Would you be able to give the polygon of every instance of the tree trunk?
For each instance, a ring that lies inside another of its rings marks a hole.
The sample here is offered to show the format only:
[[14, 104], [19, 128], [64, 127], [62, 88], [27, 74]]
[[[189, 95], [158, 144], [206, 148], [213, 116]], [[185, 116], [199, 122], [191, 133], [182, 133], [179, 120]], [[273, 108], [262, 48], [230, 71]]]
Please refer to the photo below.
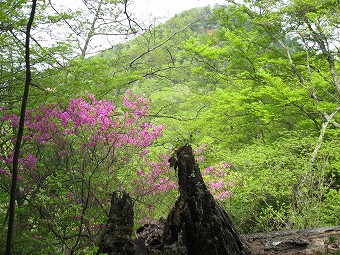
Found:
[[153, 223], [147, 224], [136, 231], [137, 240], [132, 241], [131, 237], [133, 226], [133, 205], [131, 197], [123, 191], [121, 198], [115, 191], [112, 196], [111, 205], [106, 231], [101, 240], [99, 252], [111, 255], [122, 255], [126, 254], [137, 255], [252, 255], [251, 251], [235, 229], [226, 211], [219, 207], [207, 188], [204, 182], [198, 166], [194, 158], [191, 146], [184, 146], [177, 150], [177, 159], [174, 165], [178, 170], [180, 197], [176, 202], [169, 215], [166, 221], [162, 220]]
[[13, 232], [15, 216], [15, 205], [17, 189], [18, 165], [19, 157], [25, 122], [25, 116], [28, 98], [29, 92], [29, 88], [31, 83], [30, 48], [30, 38], [31, 30], [36, 12], [37, 0], [32, 0], [32, 4], [30, 16], [28, 21], [26, 30], [25, 51], [26, 73], [26, 77], [23, 97], [22, 100], [18, 131], [14, 152], [13, 161], [12, 179], [11, 188], [9, 208], [9, 215], [7, 235], [6, 246], [6, 255], [10, 255], [12, 250], [12, 246]]

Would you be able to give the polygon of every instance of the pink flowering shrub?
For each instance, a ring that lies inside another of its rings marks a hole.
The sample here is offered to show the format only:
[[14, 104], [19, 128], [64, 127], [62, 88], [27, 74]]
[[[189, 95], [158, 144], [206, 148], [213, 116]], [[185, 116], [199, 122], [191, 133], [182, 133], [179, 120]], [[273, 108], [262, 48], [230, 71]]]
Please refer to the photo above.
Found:
[[137, 171], [138, 177], [134, 182], [135, 189], [133, 193], [136, 196], [143, 196], [147, 194], [156, 195], [161, 192], [167, 192], [172, 189], [176, 189], [178, 186], [177, 182], [171, 181], [168, 173], [169, 169], [168, 156], [161, 154], [159, 157], [157, 162], [153, 162], [148, 158], [143, 158], [144, 162]]
[[[242, 182], [240, 179], [239, 173], [231, 170], [231, 165], [226, 162], [220, 162], [210, 166], [203, 169], [202, 175], [210, 191], [213, 195], [215, 199], [223, 201], [227, 199], [231, 201], [232, 199], [232, 191], [235, 186], [241, 186]], [[205, 158], [204, 153], [207, 148], [207, 144], [205, 144], [198, 147], [194, 152], [196, 157], [196, 161], [202, 164]]]
[[[147, 118], [149, 102], [145, 97], [140, 97], [127, 90], [122, 102], [122, 106], [118, 108], [111, 102], [104, 100], [97, 100], [92, 96], [85, 98], [71, 99], [66, 106], [60, 104], [42, 105], [37, 109], [27, 111], [25, 123], [25, 130], [19, 162], [19, 174], [18, 203], [21, 207], [26, 207], [33, 219], [24, 223], [23, 230], [28, 230], [27, 235], [31, 235], [34, 240], [39, 241], [43, 227], [53, 238], [63, 235], [75, 236], [64, 242], [73, 242], [77, 241], [80, 246], [92, 239], [83, 236], [97, 237], [103, 228], [110, 203], [110, 192], [119, 189], [125, 189], [138, 200], [145, 202], [148, 196], [152, 197], [166, 193], [171, 189], [176, 188], [176, 184], [169, 179], [166, 157], [162, 155], [156, 162], [150, 159], [150, 145], [158, 138], [162, 136], [163, 126], [150, 123]], [[0, 180], [2, 189], [9, 190], [16, 130], [18, 123], [18, 116], [2, 110], [0, 114]], [[144, 210], [150, 209], [150, 205], [141, 203], [138, 207]], [[74, 233], [82, 233], [82, 239]]]
[[224, 201], [225, 199], [232, 200], [232, 191], [234, 187], [242, 185], [239, 174], [235, 172], [230, 170], [230, 164], [225, 162], [221, 162], [219, 163], [205, 168], [202, 174], [206, 182], [209, 189], [212, 193], [216, 199]]
[[[163, 216], [167, 215], [170, 210], [171, 202], [175, 201], [177, 194], [178, 183], [177, 180], [177, 175], [173, 169], [169, 170], [168, 156], [164, 154], [160, 154], [157, 161], [153, 161], [149, 158], [145, 157], [142, 164], [135, 168], [136, 170], [137, 176], [133, 181], [133, 185], [134, 187], [132, 195], [136, 198], [135, 211], [139, 213], [140, 217], [137, 219], [137, 223], [141, 225]], [[165, 202], [170, 200], [170, 203]]]

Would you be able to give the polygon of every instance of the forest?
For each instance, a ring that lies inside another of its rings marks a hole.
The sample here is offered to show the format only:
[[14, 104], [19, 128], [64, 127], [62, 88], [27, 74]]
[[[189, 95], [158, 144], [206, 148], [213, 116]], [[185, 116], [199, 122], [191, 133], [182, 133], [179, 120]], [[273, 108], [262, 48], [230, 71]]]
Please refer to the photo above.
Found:
[[[179, 147], [190, 144], [207, 186], [220, 206], [227, 211], [238, 231], [242, 234], [340, 225], [340, 15], [339, 0], [228, 0], [225, 4], [187, 10], [160, 24], [152, 24], [136, 19], [129, 11], [129, 0], [86, 0], [82, 9], [73, 10], [62, 8], [52, 1], [9, 0], [0, 2], [0, 222], [0, 254], [46, 254], [98, 254], [98, 246], [109, 213], [111, 196], [114, 191], [124, 191], [131, 195], [134, 206], [134, 229], [168, 215], [179, 194], [176, 170], [169, 165], [169, 159]], [[106, 45], [95, 44], [99, 37]]]

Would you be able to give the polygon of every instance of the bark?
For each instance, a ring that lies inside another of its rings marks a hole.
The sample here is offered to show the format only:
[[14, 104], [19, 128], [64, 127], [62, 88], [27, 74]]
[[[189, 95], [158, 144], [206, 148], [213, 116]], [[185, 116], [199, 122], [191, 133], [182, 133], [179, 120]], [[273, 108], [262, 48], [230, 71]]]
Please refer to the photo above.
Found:
[[163, 237], [163, 255], [197, 255], [252, 254], [234, 227], [226, 211], [219, 207], [207, 188], [204, 182], [198, 166], [194, 158], [191, 146], [184, 146], [177, 150], [177, 160], [180, 196], [170, 213], [166, 222]]
[[144, 253], [140, 253], [142, 254], [155, 255], [161, 255], [163, 254], [162, 249], [162, 244], [165, 222], [165, 218], [161, 218], [157, 221], [153, 221], [141, 227], [136, 231], [137, 243], [140, 247], [144, 248]]
[[178, 171], [180, 196], [175, 205], [168, 216], [167, 220], [161, 219], [152, 223], [144, 225], [136, 231], [136, 240], [131, 239], [133, 224], [133, 205], [131, 197], [124, 192], [119, 197], [117, 191], [112, 194], [111, 206], [106, 229], [99, 245], [99, 252], [111, 255], [121, 255], [128, 254], [135, 255], [211, 255], [252, 255], [251, 251], [235, 229], [226, 211], [219, 207], [207, 188], [204, 182], [198, 166], [194, 158], [191, 146], [184, 146], [177, 150], [177, 159], [174, 166]]
[[120, 197], [118, 192], [113, 192], [111, 199], [111, 205], [105, 232], [103, 236], [99, 245], [99, 253], [106, 253], [109, 255], [132, 255], [136, 254], [136, 248], [134, 243], [131, 238], [134, 222], [133, 223], [134, 216], [132, 198], [128, 194], [123, 191]]
[[[289, 230], [264, 233], [251, 234], [242, 236], [243, 240], [246, 240], [250, 248], [247, 248], [234, 229], [226, 212], [220, 209], [215, 209], [219, 207], [212, 201], [205, 206], [199, 203], [196, 197], [196, 207], [201, 206], [201, 212], [194, 211], [197, 216], [206, 214], [209, 218], [200, 217], [203, 220], [190, 221], [195, 217], [183, 220], [190, 210], [189, 205], [185, 208], [181, 208], [183, 212], [178, 212], [177, 204], [169, 216], [167, 222], [163, 219], [149, 223], [139, 228], [136, 232], [137, 240], [132, 240], [131, 237], [133, 226], [133, 215], [132, 200], [130, 196], [124, 192], [120, 195], [115, 191], [112, 196], [111, 206], [106, 231], [101, 240], [99, 252], [111, 255], [123, 255], [127, 254], [136, 255], [189, 254], [206, 254], [210, 255], [217, 254], [221, 255], [226, 254], [283, 255], [340, 254], [340, 226], [328, 227], [311, 229]], [[169, 237], [169, 229], [178, 234], [173, 236], [173, 242], [166, 244], [166, 237]], [[224, 218], [225, 223], [223, 223], [217, 218]], [[210, 207], [209, 212], [205, 212], [206, 207]], [[219, 212], [216, 214], [208, 214], [213, 211]], [[189, 232], [194, 227], [195, 231]], [[199, 196], [204, 195], [202, 191]], [[178, 228], [174, 231], [174, 226]], [[198, 245], [196, 248], [192, 245]], [[174, 209], [177, 213], [175, 216]], [[172, 219], [175, 221], [168, 221]], [[228, 248], [222, 249], [227, 246]]]
[[30, 35], [33, 22], [36, 10], [37, 0], [32, 0], [32, 4], [30, 16], [27, 25], [26, 32], [25, 51], [26, 73], [26, 77], [23, 97], [22, 100], [18, 131], [14, 152], [13, 161], [12, 179], [11, 188], [9, 208], [9, 215], [7, 235], [6, 248], [6, 255], [11, 255], [12, 245], [13, 233], [15, 214], [15, 204], [17, 189], [18, 163], [19, 157], [24, 128], [25, 116], [31, 80], [30, 53]]

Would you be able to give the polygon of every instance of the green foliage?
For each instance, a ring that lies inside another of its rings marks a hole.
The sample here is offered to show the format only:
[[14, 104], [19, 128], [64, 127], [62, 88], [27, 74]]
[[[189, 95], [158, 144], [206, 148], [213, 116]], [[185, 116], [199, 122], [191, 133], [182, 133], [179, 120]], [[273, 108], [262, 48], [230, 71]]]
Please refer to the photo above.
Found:
[[[310, 155], [314, 140], [312, 136], [305, 134], [304, 138], [295, 132], [295, 136], [287, 137], [283, 137], [278, 141], [271, 145], [255, 144], [238, 151], [230, 152], [224, 156], [234, 167], [234, 171], [242, 173], [242, 186], [238, 186], [233, 189], [233, 199], [230, 201], [226, 201], [226, 205], [240, 231], [246, 233], [250, 232], [267, 231], [295, 228], [305, 228], [332, 224], [337, 225], [337, 220], [332, 217], [337, 217], [338, 204], [336, 194], [338, 193], [328, 189], [329, 179], [325, 174], [326, 170], [321, 173], [315, 172], [312, 180], [311, 174], [306, 167], [305, 159]], [[332, 156], [325, 151], [320, 154], [320, 160], [329, 160], [329, 157], [338, 157], [336, 152], [333, 151]], [[326, 218], [330, 220], [327, 223]], [[331, 195], [327, 194], [331, 191]]]
[[324, 201], [322, 205], [321, 213], [322, 221], [326, 223], [324, 224], [331, 225], [339, 225], [340, 223], [340, 206], [339, 202], [340, 196], [340, 192], [338, 188], [338, 190], [330, 189], [325, 195]]
[[[338, 138], [338, 124], [327, 124], [329, 114], [337, 112], [339, 94], [336, 68], [331, 67], [339, 65], [332, 47], [326, 49], [321, 45], [336, 44], [338, 39], [334, 37], [337, 25], [334, 19], [328, 18], [323, 13], [329, 13], [329, 5], [291, 2], [282, 3], [278, 1], [249, 1], [242, 5], [232, 5], [217, 9], [213, 15], [213, 19], [219, 22], [219, 27], [213, 35], [189, 39], [184, 47], [188, 54], [197, 60], [191, 67], [194, 74], [200, 74], [213, 80], [215, 91], [210, 91], [209, 106], [201, 111], [200, 118], [194, 123], [194, 127], [200, 127], [198, 135], [202, 142], [208, 141], [212, 147], [211, 157], [217, 160], [226, 159], [234, 165], [236, 170], [243, 173], [244, 185], [235, 188], [233, 202], [226, 201], [228, 210], [234, 215], [234, 220], [242, 232], [265, 231], [286, 228], [301, 228], [331, 224], [325, 221], [326, 216], [324, 207], [328, 192], [332, 191], [332, 182], [338, 182], [338, 164], [339, 156], [335, 144]], [[320, 22], [327, 25], [328, 34], [321, 29]], [[336, 121], [340, 118], [335, 114], [332, 121]], [[324, 21], [314, 18], [323, 16]], [[301, 25], [301, 19], [307, 23]]]
[[[229, 4], [212, 10], [208, 7], [189, 10], [127, 42], [115, 45], [110, 49], [88, 58], [79, 55], [73, 41], [78, 35], [72, 35], [70, 40], [60, 41], [48, 48], [32, 43], [33, 77], [30, 102], [31, 108], [44, 102], [53, 103], [67, 102], [69, 98], [93, 94], [97, 97], [113, 100], [118, 105], [123, 89], [128, 88], [151, 99], [149, 118], [156, 124], [163, 124], [167, 127], [162, 138], [158, 140], [152, 154], [154, 158], [185, 143], [209, 145], [204, 153], [205, 160], [200, 169], [223, 161], [231, 164], [230, 171], [239, 178], [242, 184], [231, 187], [232, 199], [226, 198], [223, 202], [239, 230], [244, 233], [340, 224], [339, 186], [340, 182], [339, 118], [337, 110], [340, 96], [338, 47], [339, 43], [339, 13], [337, 0], [313, 1], [302, 0], [280, 1], [250, 0], [240, 4]], [[0, 104], [15, 109], [24, 79], [23, 64], [23, 48], [11, 34], [10, 28], [21, 38], [20, 30], [26, 23], [24, 12], [25, 1], [9, 1], [0, 5], [0, 44], [3, 50], [0, 54], [1, 69], [0, 82]], [[81, 209], [74, 205], [67, 205], [62, 197], [66, 197], [65, 176], [57, 174], [48, 178], [46, 190], [39, 193], [39, 203], [47, 209], [55, 204], [66, 204], [55, 213], [55, 220], [60, 230], [71, 231], [75, 226], [67, 224]], [[44, 246], [44, 242], [55, 242], [59, 239], [51, 232], [42, 217], [36, 217], [36, 221], [27, 223], [38, 227], [17, 239], [16, 254], [34, 253], [37, 247], [41, 248], [41, 254], [59, 254], [60, 250]], [[89, 17], [83, 17], [81, 12], [67, 13], [42, 15], [36, 20], [56, 25], [66, 20], [92, 38], [89, 29]], [[166, 215], [178, 193], [171, 193], [141, 201], [150, 205], [150, 210], [140, 214], [156, 218]], [[6, 221], [7, 192], [0, 192], [0, 221]], [[130, 170], [121, 176], [130, 188], [135, 184], [128, 182], [134, 176]], [[85, 219], [97, 224], [105, 223], [105, 217], [95, 219], [94, 214]], [[90, 245], [81, 252], [94, 255], [97, 248]], [[63, 196], [51, 199], [52, 186]], [[32, 212], [18, 210], [23, 219]], [[53, 151], [45, 153], [47, 158], [53, 158]], [[118, 1], [105, 1], [107, 6]], [[142, 206], [137, 205], [136, 210], [141, 212]], [[19, 4], [17, 9], [13, 7], [14, 2]], [[69, 241], [65, 241], [65, 246], [72, 245]], [[170, 177], [174, 180], [175, 172]]]

